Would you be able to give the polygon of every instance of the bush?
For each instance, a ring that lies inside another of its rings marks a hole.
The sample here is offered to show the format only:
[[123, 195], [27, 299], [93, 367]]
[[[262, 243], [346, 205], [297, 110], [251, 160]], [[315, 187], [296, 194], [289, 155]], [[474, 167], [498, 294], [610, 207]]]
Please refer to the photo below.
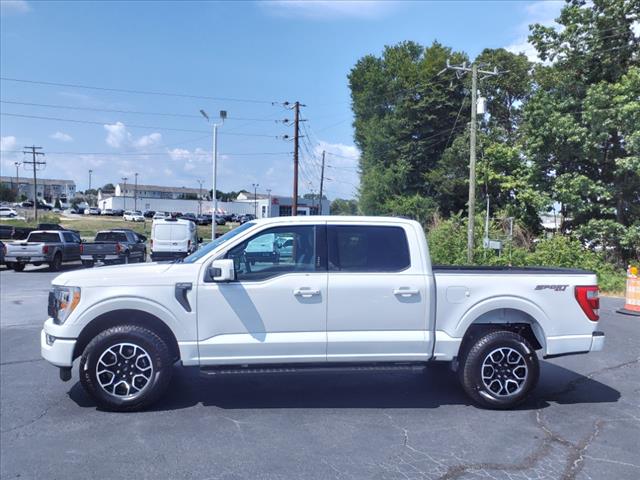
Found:
[[[614, 293], [623, 292], [625, 287], [625, 271], [606, 261], [602, 253], [589, 250], [583, 247], [578, 239], [568, 236], [558, 235], [542, 240], [531, 250], [521, 246], [509, 246], [507, 242], [501, 255], [491, 250], [487, 250], [482, 247], [483, 228], [477, 224], [475, 231], [475, 241], [474, 258], [477, 265], [547, 266], [554, 267], [579, 268], [593, 271], [597, 273], [600, 287], [602, 291]], [[433, 264], [450, 265], [467, 265], [467, 237], [466, 220], [457, 215], [447, 220], [436, 218], [428, 229], [427, 238]], [[500, 238], [501, 233], [494, 222], [490, 227], [491, 238]]]

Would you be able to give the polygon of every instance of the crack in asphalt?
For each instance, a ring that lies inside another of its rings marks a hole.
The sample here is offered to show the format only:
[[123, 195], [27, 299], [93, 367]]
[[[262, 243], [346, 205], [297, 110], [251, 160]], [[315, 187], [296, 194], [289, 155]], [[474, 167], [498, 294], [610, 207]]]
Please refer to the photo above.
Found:
[[20, 430], [29, 426], [35, 423], [47, 415], [49, 411], [55, 405], [50, 405], [43, 410], [39, 415], [29, 421], [11, 428], [4, 430], [0, 430], [0, 434], [4, 434]]
[[2, 362], [1, 361], [0, 366], [11, 365], [27, 363], [31, 363], [35, 362], [44, 361], [44, 359], [42, 358], [34, 358], [36, 359], [19, 360]]
[[[430, 455], [411, 446], [409, 442], [409, 432], [407, 428], [397, 424], [391, 415], [385, 412], [383, 413], [390, 421], [393, 427], [402, 432], [402, 447], [427, 458], [441, 468], [446, 468], [445, 473], [435, 478], [439, 480], [450, 480], [457, 479], [468, 473], [481, 471], [490, 477], [494, 477], [487, 471], [500, 471], [507, 474], [526, 471], [533, 468], [551, 453], [554, 443], [568, 450], [564, 457], [565, 461], [565, 466], [561, 476], [557, 477], [563, 480], [574, 480], [583, 468], [587, 450], [599, 435], [606, 422], [600, 418], [596, 419], [589, 434], [577, 443], [573, 443], [555, 432], [545, 423], [540, 405], [545, 400], [541, 400], [536, 410], [533, 418], [536, 425], [544, 434], [544, 438], [531, 453], [518, 462], [507, 464], [489, 462], [465, 463], [449, 466], [437, 460]], [[578, 385], [601, 374], [630, 366], [640, 362], [640, 356], [634, 360], [603, 368], [571, 381], [560, 390], [549, 394], [553, 396], [559, 396], [567, 394], [576, 389]], [[416, 466], [402, 458], [398, 458], [400, 463], [409, 467], [422, 478], [432, 478], [433, 472], [428, 473], [421, 470]], [[397, 473], [407, 476], [398, 469]]]

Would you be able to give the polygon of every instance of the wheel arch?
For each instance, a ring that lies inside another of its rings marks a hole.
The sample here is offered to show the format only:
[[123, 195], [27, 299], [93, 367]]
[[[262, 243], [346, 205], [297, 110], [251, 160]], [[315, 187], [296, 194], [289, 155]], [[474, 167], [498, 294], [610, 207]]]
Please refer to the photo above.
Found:
[[148, 312], [133, 308], [122, 308], [102, 313], [88, 323], [81, 331], [79, 335], [74, 348], [73, 359], [77, 358], [82, 355], [85, 348], [93, 338], [101, 332], [112, 327], [125, 324], [136, 325], [147, 328], [154, 331], [166, 342], [172, 357], [176, 360], [180, 360], [180, 352], [177, 340], [175, 335], [169, 326], [163, 320]]
[[547, 316], [539, 307], [528, 300], [517, 297], [502, 297], [488, 300], [475, 305], [464, 314], [457, 326], [457, 330], [462, 333], [463, 343], [461, 350], [470, 337], [477, 337], [478, 333], [492, 330], [503, 329], [513, 331], [522, 335], [537, 349], [542, 349], [546, 351], [546, 326], [549, 321]]

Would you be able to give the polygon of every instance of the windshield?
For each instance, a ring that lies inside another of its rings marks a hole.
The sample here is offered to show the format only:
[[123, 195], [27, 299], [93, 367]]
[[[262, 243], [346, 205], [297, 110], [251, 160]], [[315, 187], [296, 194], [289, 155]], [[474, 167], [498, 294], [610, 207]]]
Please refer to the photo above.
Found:
[[218, 246], [255, 225], [255, 223], [250, 222], [239, 226], [210, 242], [199, 249], [195, 252], [184, 259], [182, 263], [194, 263], [218, 247]]

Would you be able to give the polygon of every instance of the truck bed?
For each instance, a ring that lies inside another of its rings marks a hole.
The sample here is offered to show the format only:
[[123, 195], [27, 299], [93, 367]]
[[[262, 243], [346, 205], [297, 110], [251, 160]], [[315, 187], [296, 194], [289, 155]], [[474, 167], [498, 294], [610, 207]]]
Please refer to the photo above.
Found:
[[565, 274], [570, 275], [577, 275], [594, 274], [594, 272], [586, 270], [557, 267], [540, 267], [536, 266], [532, 267], [489, 266], [468, 266], [446, 265], [433, 265], [431, 270], [435, 273], [444, 273], [453, 274], [457, 273], [466, 274], [512, 274], [559, 275]]

